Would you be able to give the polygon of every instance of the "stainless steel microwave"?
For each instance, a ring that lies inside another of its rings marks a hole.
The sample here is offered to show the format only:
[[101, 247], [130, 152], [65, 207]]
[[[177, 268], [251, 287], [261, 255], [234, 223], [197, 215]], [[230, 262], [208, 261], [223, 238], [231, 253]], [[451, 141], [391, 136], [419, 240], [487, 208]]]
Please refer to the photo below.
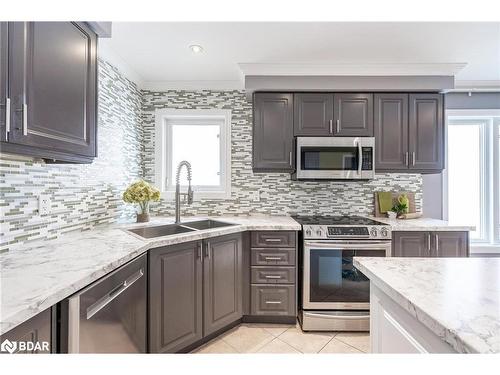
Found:
[[309, 179], [370, 179], [374, 178], [375, 172], [374, 158], [375, 154], [375, 141], [374, 137], [297, 137], [296, 168], [295, 178], [304, 180]]

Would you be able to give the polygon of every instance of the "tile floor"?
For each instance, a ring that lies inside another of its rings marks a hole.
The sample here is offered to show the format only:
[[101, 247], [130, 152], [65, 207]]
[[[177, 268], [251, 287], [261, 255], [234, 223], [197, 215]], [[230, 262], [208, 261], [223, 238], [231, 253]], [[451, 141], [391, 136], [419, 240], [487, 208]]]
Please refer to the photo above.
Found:
[[303, 332], [298, 325], [244, 323], [228, 331], [193, 351], [193, 353], [225, 354], [230, 353], [347, 353], [366, 353], [370, 352], [369, 343], [369, 333], [365, 332]]

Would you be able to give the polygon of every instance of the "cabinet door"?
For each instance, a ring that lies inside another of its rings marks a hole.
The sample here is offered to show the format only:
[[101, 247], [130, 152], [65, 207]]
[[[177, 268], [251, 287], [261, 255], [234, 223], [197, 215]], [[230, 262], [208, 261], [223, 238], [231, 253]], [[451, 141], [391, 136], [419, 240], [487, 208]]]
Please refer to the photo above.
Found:
[[242, 317], [242, 242], [240, 233], [211, 239], [206, 241], [204, 259], [204, 336], [208, 335], [226, 326]]
[[150, 353], [171, 353], [176, 352], [201, 339], [202, 335], [202, 271], [201, 242], [190, 242], [151, 250], [149, 256], [149, 265], [150, 275], [149, 286], [150, 320], [149, 329]]
[[32, 318], [9, 331], [0, 337], [0, 342], [4, 343], [6, 339], [13, 343], [6, 347], [5, 350], [13, 353], [32, 354], [45, 354], [55, 352], [55, 348], [51, 349], [52, 343], [52, 315], [51, 308], [50, 308], [38, 314]]
[[254, 118], [253, 141], [253, 169], [258, 172], [272, 171], [283, 172], [290, 172], [294, 169], [293, 158], [293, 98], [292, 94], [275, 93], [256, 93], [254, 96]]
[[30, 22], [26, 23], [16, 22], [9, 25], [10, 73], [13, 112], [10, 142], [56, 152], [62, 152], [91, 157], [96, 155], [96, 36], [84, 23], [68, 22]]
[[335, 115], [334, 134], [336, 136], [373, 136], [373, 94], [355, 93], [345, 93], [343, 94], [334, 94], [334, 111]]
[[410, 163], [410, 169], [423, 170], [442, 170], [444, 166], [444, 147], [443, 116], [443, 98], [441, 94], [427, 94], [410, 94], [409, 98], [410, 102], [409, 119], [409, 141]]
[[8, 89], [8, 22], [0, 22], [0, 141], [5, 141], [8, 139], [7, 132], [7, 123], [11, 118], [7, 119], [9, 102], [10, 101]]
[[431, 256], [431, 237], [429, 232], [421, 232], [415, 231], [401, 232], [393, 232], [392, 249], [392, 256], [397, 257], [427, 257]]
[[374, 126], [375, 140], [376, 144], [375, 148], [376, 158], [375, 162], [376, 170], [393, 171], [408, 170], [409, 159], [408, 148], [408, 94], [390, 93], [392, 94], [375, 94]]
[[444, 232], [431, 232], [431, 236], [433, 237], [433, 255], [437, 257], [467, 257], [469, 253], [469, 243], [468, 232], [456, 232], [446, 231]]
[[333, 135], [333, 94], [309, 93], [294, 94], [294, 136], [312, 136]]

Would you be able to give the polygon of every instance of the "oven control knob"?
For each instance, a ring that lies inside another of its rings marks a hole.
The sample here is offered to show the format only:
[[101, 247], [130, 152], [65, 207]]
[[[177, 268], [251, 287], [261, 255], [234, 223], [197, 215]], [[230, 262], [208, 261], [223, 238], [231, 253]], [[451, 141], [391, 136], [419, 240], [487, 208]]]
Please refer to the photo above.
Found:
[[377, 231], [374, 227], [371, 231], [371, 235], [372, 237], [376, 237], [377, 235]]
[[312, 234], [312, 232], [309, 228], [308, 230], [307, 228], [306, 233], [307, 236], [311, 236]]
[[321, 236], [322, 234], [322, 232], [319, 228], [316, 232], [317, 236]]
[[388, 232], [386, 228], [383, 228], [381, 231], [381, 233], [382, 237], [386, 237], [388, 236]]

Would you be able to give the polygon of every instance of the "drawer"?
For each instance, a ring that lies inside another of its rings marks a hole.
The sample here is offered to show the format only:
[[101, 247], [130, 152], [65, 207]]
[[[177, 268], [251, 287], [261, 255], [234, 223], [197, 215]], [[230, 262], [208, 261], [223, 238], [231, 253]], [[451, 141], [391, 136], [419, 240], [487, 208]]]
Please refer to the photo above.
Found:
[[251, 283], [266, 284], [266, 283], [273, 284], [295, 284], [295, 267], [279, 267], [257, 266], [252, 266], [251, 269]]
[[251, 249], [251, 266], [268, 265], [295, 265], [295, 256], [296, 252], [295, 249]]
[[261, 232], [252, 232], [251, 237], [251, 247], [295, 247], [296, 243], [296, 232], [290, 231], [263, 231]]
[[292, 316], [296, 315], [295, 302], [295, 285], [289, 285], [271, 286], [269, 285], [251, 285], [251, 315], [267, 315], [288, 316]]

